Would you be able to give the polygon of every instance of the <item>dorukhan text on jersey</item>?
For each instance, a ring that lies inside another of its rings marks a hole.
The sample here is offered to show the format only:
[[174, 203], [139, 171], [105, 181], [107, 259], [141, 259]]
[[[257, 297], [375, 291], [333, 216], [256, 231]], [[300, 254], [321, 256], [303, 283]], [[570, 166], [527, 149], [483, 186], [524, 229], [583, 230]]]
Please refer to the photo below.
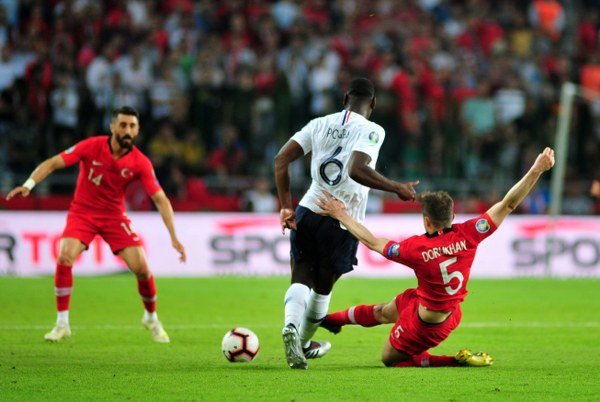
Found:
[[422, 252], [422, 255], [424, 262], [446, 255], [453, 255], [459, 252], [467, 249], [466, 240], [463, 240], [444, 246], [432, 248]]

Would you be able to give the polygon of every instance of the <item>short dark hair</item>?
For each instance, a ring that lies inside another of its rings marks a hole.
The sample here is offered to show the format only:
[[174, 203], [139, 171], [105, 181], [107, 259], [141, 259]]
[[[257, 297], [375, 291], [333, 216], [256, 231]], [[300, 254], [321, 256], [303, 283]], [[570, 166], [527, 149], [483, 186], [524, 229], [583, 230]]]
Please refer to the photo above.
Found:
[[434, 226], [439, 227], [450, 227], [454, 216], [454, 201], [446, 191], [427, 191], [429, 192], [424, 192], [419, 195], [419, 200], [422, 205], [422, 213], [429, 218]]
[[374, 97], [375, 93], [374, 84], [368, 79], [363, 77], [359, 77], [352, 80], [348, 88], [347, 94], [349, 97], [353, 97], [357, 98], [361, 100], [366, 100], [370, 101]]
[[134, 116], [139, 119], [139, 115], [138, 111], [134, 108], [130, 106], [121, 106], [121, 107], [113, 109], [112, 114], [112, 120], [116, 120], [118, 115], [121, 114], [127, 115]]

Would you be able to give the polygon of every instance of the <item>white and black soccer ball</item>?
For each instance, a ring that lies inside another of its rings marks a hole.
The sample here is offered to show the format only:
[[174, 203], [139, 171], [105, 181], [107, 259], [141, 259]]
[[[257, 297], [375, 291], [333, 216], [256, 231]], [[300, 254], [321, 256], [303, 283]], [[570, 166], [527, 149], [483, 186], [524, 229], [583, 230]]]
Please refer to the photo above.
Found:
[[225, 357], [231, 362], [250, 362], [257, 357], [259, 350], [259, 340], [256, 334], [252, 331], [246, 328], [238, 327], [227, 332], [223, 338], [222, 343], [222, 350]]

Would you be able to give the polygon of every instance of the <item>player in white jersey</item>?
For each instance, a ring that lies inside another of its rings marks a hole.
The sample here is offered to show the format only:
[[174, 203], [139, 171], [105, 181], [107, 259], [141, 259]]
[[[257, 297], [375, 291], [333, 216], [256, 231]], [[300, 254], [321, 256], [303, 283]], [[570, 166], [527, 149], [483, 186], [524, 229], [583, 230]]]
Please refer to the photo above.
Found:
[[[287, 228], [291, 230], [291, 284], [285, 295], [285, 322], [282, 334], [287, 362], [291, 368], [307, 369], [307, 359], [322, 357], [332, 347], [329, 342], [310, 340], [327, 313], [332, 289], [340, 275], [351, 271], [356, 263], [357, 239], [332, 218], [316, 214], [321, 209], [315, 204], [324, 190], [343, 202], [351, 216], [360, 222], [364, 220], [369, 188], [395, 193], [401, 200], [414, 200], [416, 194], [414, 187], [419, 181], [401, 183], [388, 179], [375, 170], [378, 155], [386, 133], [382, 127], [368, 120], [376, 103], [373, 83], [365, 78], [355, 78], [344, 96], [343, 111], [312, 120], [284, 145], [275, 158], [275, 176], [280, 204], [280, 222], [283, 234]], [[290, 189], [289, 166], [292, 162], [311, 152], [311, 185], [294, 211]]]

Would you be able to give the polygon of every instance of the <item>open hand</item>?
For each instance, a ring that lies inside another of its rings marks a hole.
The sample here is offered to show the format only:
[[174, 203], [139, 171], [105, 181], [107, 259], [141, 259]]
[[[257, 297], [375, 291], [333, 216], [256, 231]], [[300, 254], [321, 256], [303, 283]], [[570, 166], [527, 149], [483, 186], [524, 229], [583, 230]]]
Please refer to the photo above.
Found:
[[327, 215], [337, 219], [345, 210], [345, 206], [343, 202], [334, 198], [329, 192], [323, 192], [324, 197], [318, 197], [316, 204], [321, 210], [315, 212], [321, 215]]
[[9, 200], [14, 197], [18, 195], [20, 195], [23, 197], [28, 197], [31, 191], [27, 188], [22, 186], [18, 186], [16, 187], [10, 191], [6, 197], [6, 200]]

